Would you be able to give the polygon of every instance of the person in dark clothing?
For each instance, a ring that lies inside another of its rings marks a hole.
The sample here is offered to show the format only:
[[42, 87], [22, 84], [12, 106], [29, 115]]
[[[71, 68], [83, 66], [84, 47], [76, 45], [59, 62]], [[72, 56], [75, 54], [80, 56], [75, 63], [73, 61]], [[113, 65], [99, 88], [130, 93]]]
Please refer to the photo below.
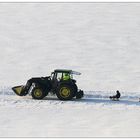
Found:
[[119, 91], [117, 89], [116, 94], [117, 92], [116, 97], [116, 98], [120, 98], [121, 95]]
[[119, 100], [120, 96], [121, 98], [121, 94], [118, 89], [116, 92], [116, 95], [108, 97], [111, 99], [114, 100]]

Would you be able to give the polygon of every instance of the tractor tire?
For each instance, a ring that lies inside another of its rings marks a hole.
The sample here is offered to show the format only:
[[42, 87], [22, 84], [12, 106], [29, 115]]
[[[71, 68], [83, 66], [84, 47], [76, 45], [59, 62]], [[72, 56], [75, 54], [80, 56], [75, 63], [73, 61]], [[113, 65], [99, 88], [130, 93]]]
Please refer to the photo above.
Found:
[[33, 89], [31, 93], [33, 99], [41, 100], [42, 99], [47, 95], [41, 88], [37, 87], [33, 88]]
[[64, 84], [60, 85], [57, 89], [56, 96], [57, 94], [58, 99], [63, 100], [71, 100], [73, 98], [74, 94], [74, 90], [72, 86], [67, 84]]

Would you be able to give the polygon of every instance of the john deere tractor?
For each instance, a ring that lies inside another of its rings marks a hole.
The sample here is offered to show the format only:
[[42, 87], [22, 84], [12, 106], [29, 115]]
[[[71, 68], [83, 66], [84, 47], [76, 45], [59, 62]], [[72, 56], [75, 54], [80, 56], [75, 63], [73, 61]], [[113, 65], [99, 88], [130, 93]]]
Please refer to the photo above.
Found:
[[78, 88], [76, 84], [76, 80], [73, 79], [73, 74], [80, 75], [81, 73], [75, 71], [62, 69], [57, 69], [53, 72], [52, 71], [51, 76], [46, 77], [42, 77], [32, 78], [27, 81], [26, 85], [17, 86], [12, 88], [12, 89], [16, 94], [20, 96], [24, 96], [30, 93], [33, 99], [42, 99], [46, 96], [47, 96], [49, 92], [53, 92], [52, 93], [57, 95], [57, 97], [61, 100], [70, 100], [75, 97], [78, 99], [82, 98], [84, 94], [82, 90], [78, 90]]

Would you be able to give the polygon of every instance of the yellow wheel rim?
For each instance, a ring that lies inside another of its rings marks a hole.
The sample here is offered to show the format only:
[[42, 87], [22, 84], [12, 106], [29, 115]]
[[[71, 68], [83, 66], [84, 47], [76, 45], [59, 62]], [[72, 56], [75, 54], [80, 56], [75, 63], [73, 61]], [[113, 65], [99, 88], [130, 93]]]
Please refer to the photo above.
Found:
[[64, 98], [69, 97], [70, 93], [70, 89], [66, 87], [62, 87], [60, 90], [60, 95]]
[[36, 89], [34, 92], [34, 95], [37, 97], [41, 97], [42, 95], [42, 91], [40, 89]]

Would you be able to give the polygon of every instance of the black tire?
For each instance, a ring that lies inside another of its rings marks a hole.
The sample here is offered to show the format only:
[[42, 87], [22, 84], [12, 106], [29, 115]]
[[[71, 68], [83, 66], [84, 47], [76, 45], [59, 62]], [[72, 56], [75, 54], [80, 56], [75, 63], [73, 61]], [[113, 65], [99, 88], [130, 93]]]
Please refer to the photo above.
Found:
[[39, 87], [35, 87], [35, 89], [34, 87], [31, 93], [33, 99], [37, 99], [40, 100], [44, 98], [47, 94], [40, 88]]
[[71, 100], [73, 98], [74, 94], [74, 90], [72, 86], [71, 85], [64, 84], [60, 85], [57, 89], [56, 96], [57, 94], [58, 99], [63, 100]]

